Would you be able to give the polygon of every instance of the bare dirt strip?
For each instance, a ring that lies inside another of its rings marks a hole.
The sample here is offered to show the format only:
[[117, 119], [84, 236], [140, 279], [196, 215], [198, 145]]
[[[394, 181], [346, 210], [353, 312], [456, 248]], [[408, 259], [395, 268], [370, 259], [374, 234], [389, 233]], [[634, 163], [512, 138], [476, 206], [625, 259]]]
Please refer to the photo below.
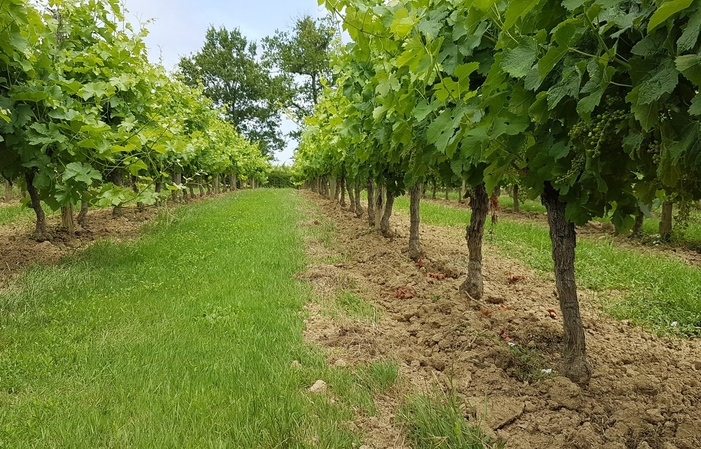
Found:
[[[632, 448], [689, 449], [701, 447], [701, 341], [655, 336], [626, 322], [617, 321], [602, 313], [593, 292], [579, 290], [589, 356], [594, 374], [589, 386], [582, 389], [557, 373], [562, 343], [562, 326], [553, 279], [500, 255], [488, 243], [484, 249], [485, 298], [481, 305], [459, 296], [458, 288], [465, 275], [461, 267], [468, 265], [463, 230], [422, 225], [421, 238], [426, 255], [421, 266], [411, 261], [405, 252], [408, 245], [408, 216], [396, 213], [392, 219], [396, 237], [390, 241], [368, 227], [366, 219], [356, 219], [353, 214], [308, 191], [302, 195], [318, 204], [325, 218], [303, 222], [307, 226], [323, 226], [326, 219], [334, 225], [336, 242], [328, 244], [319, 239], [308, 239], [308, 252], [317, 263], [299, 276], [310, 280], [319, 294], [328, 296], [350, 290], [378, 308], [377, 319], [330, 318], [317, 304], [310, 304], [305, 336], [309, 341], [329, 349], [328, 363], [337, 367], [393, 358], [399, 363], [403, 382], [384, 396], [377, 398], [378, 412], [375, 416], [359, 416], [354, 425], [367, 436], [368, 444], [376, 448], [408, 448], [404, 431], [395, 416], [406, 394], [454, 390], [465, 403], [465, 419], [507, 442], [507, 448]], [[553, 375], [544, 374], [541, 370], [555, 369]]]

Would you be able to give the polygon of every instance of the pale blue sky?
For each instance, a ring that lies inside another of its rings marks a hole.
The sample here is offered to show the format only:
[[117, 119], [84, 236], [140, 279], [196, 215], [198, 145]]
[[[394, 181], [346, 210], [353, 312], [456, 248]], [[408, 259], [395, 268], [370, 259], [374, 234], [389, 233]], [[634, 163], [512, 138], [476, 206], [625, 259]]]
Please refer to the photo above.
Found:
[[[324, 15], [324, 10], [318, 8], [316, 0], [254, 0], [248, 1], [234, 0], [123, 0], [127, 11], [127, 20], [133, 23], [153, 19], [154, 22], [146, 26], [150, 32], [146, 40], [151, 61], [158, 62], [161, 56], [163, 64], [169, 71], [176, 65], [180, 57], [198, 51], [202, 46], [206, 29], [211, 25], [218, 27], [223, 26], [228, 29], [239, 28], [247, 38], [257, 41], [268, 35], [272, 35], [276, 29], [287, 30], [292, 26], [296, 17], [307, 14], [317, 17]], [[289, 144], [287, 149], [275, 155], [280, 163], [287, 161], [292, 155], [293, 150]], [[292, 124], [286, 123], [284, 127], [288, 132]]]

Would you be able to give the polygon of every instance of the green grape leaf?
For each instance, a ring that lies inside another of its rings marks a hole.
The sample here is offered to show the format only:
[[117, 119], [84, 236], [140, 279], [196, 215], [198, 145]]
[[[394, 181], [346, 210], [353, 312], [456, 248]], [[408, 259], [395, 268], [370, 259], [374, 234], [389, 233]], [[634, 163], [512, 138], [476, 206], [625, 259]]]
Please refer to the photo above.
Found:
[[664, 94], [673, 92], [678, 83], [679, 72], [671, 61], [666, 61], [661, 64], [651, 77], [641, 83], [636, 89], [638, 89], [637, 98], [637, 102], [644, 104], [650, 104], [660, 99]]
[[407, 36], [412, 30], [416, 23], [415, 19], [409, 16], [409, 11], [405, 8], [401, 8], [396, 11], [394, 15], [394, 19], [391, 24], [390, 31], [397, 37], [401, 39]]
[[675, 61], [676, 69], [684, 75], [688, 79], [698, 86], [701, 85], [701, 57], [698, 55], [685, 55], [677, 57]]
[[129, 163], [128, 169], [130, 173], [134, 176], [138, 176], [141, 170], [148, 170], [148, 166], [141, 160], [137, 160], [137, 161], [130, 164]]
[[544, 79], [553, 69], [558, 62], [566, 55], [569, 50], [569, 48], [565, 46], [552, 46], [548, 51], [545, 56], [538, 61], [538, 74], [540, 79]]
[[686, 25], [682, 34], [677, 41], [677, 54], [692, 50], [695, 45], [701, 32], [701, 9], [698, 9], [690, 18]]
[[673, 15], [691, 6], [693, 0], [670, 0], [662, 4], [651, 17], [649, 21], [647, 31], [649, 33], [662, 24]]
[[688, 112], [692, 115], [697, 116], [701, 115], [701, 94], [696, 94], [696, 95], [692, 100], [691, 105]]
[[509, 2], [509, 6], [505, 14], [504, 29], [507, 30], [511, 29], [516, 23], [518, 19], [524, 17], [540, 3], [540, 0], [514, 0]]
[[102, 177], [99, 171], [95, 170], [92, 166], [84, 164], [80, 162], [74, 162], [67, 164], [62, 177], [63, 182], [73, 179], [79, 182], [83, 182], [89, 186], [95, 181], [101, 181]]
[[640, 123], [643, 128], [647, 133], [653, 126], [657, 124], [659, 120], [659, 107], [657, 101], [648, 104], [636, 103], [631, 104], [631, 109], [635, 117]]
[[524, 77], [529, 71], [535, 62], [536, 58], [536, 50], [532, 46], [524, 45], [520, 45], [517, 47], [505, 50], [503, 56], [501, 63], [501, 68], [510, 75], [517, 78]]
[[563, 0], [561, 3], [563, 7], [564, 7], [570, 11], [572, 11], [583, 5], [586, 1], [587, 0]]
[[440, 153], [445, 153], [445, 151], [449, 141], [453, 135], [454, 130], [453, 127], [453, 118], [450, 110], [445, 110], [430, 124], [427, 130], [426, 139], [430, 144], [434, 144]]

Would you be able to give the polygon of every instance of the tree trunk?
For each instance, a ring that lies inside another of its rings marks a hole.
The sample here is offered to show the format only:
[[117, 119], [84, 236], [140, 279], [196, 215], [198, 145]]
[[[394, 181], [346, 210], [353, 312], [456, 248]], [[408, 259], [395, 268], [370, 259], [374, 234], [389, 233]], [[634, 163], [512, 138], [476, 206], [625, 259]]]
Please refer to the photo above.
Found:
[[364, 211], [362, 207], [361, 200], [361, 190], [360, 183], [356, 183], [354, 191], [355, 195], [355, 209], [356, 217], [358, 218], [362, 218]]
[[520, 213], [519, 189], [519, 184], [514, 184], [512, 189], [513, 205], [513, 212], [516, 213]]
[[409, 248], [409, 256], [412, 260], [417, 261], [421, 258], [423, 252], [420, 241], [420, 202], [422, 194], [422, 184], [417, 182], [410, 190], [410, 225]]
[[[137, 183], [137, 177], [132, 175], [131, 179], [132, 189], [134, 193], [138, 196], [140, 193]], [[145, 207], [143, 202], [139, 201], [137, 201], [137, 207], [139, 211], [143, 211]]]
[[367, 184], [367, 197], [368, 205], [367, 209], [368, 217], [368, 223], [370, 227], [374, 227], [375, 223], [374, 200], [375, 202], [374, 192], [374, 188], [372, 179], [368, 177]]
[[672, 230], [672, 225], [673, 203], [665, 201], [662, 205], [662, 212], [660, 220], [659, 229], [659, 233], [662, 240], [669, 240], [671, 236]]
[[237, 177], [236, 173], [233, 173], [229, 175], [230, 181], [231, 191], [236, 191], [237, 189]]
[[434, 200], [436, 199], [437, 187], [437, 183], [435, 179], [433, 180], [432, 189], [432, 199]]
[[66, 230], [69, 235], [75, 235], [76, 227], [73, 212], [73, 205], [69, 203], [69, 204], [61, 207], [61, 215], [62, 225]]
[[355, 211], [356, 203], [353, 192], [353, 186], [350, 182], [346, 181], [346, 187], [348, 195], [349, 201], [348, 205], [348, 209], [351, 213]]
[[638, 210], [637, 215], [636, 213], [635, 221], [633, 226], [629, 237], [632, 238], [639, 237], [641, 234], [642, 226], [644, 222], [645, 215], [642, 210]]
[[176, 187], [178, 187], [178, 190], [174, 191], [173, 195], [174, 197], [175, 202], [180, 202], [181, 200], [181, 191], [179, 190], [181, 186], [182, 182], [182, 173], [180, 169], [181, 168], [176, 168], [173, 174], [173, 181]]
[[[115, 186], [122, 187], [124, 186], [124, 182], [122, 173], [120, 169], [115, 169], [112, 175], [112, 179]], [[119, 217], [123, 216], [123, 209], [121, 204], [113, 207], [112, 214], [113, 217]]]
[[332, 192], [331, 199], [335, 204], [339, 204], [340, 198], [339, 180], [335, 178], [331, 178], [332, 186]]
[[389, 238], [393, 237], [390, 227], [390, 221], [394, 200], [395, 199], [393, 194], [385, 189], [383, 189], [386, 193], [386, 200], [382, 217], [380, 222], [380, 226], [381, 232], [384, 237]]
[[345, 191], [345, 175], [342, 173], [340, 180], [339, 191], [340, 189], [340, 203], [341, 207], [346, 207], [346, 203], [345, 196], [346, 192]]
[[381, 222], [384, 210], [384, 187], [379, 185], [378, 185], [375, 191], [375, 201], [374, 210], [375, 214], [374, 221], [374, 228], [380, 229], [381, 225]]
[[448, 201], [449, 201], [450, 198], [449, 197], [450, 188], [448, 187], [446, 187], [445, 194], [445, 200]]
[[87, 216], [89, 208], [89, 204], [87, 201], [83, 200], [81, 202], [81, 208], [79, 213], [77, 219], [78, 224], [85, 229], [87, 228]]
[[488, 212], [489, 199], [484, 182], [474, 188], [470, 203], [472, 210], [470, 225], [467, 227], [466, 238], [469, 253], [467, 278], [460, 287], [460, 291], [472, 298], [477, 300], [481, 299], [484, 289], [483, 285], [482, 266], [482, 244], [486, 219]]
[[585, 385], [589, 382], [591, 375], [591, 370], [586, 357], [585, 335], [580, 314], [575, 276], [575, 260], [576, 232], [574, 224], [567, 221], [566, 216], [566, 203], [560, 202], [559, 193], [546, 181], [542, 201], [547, 210], [548, 220], [552, 245], [552, 255], [554, 263], [556, 284], [564, 326], [564, 350], [561, 373], [579, 385]]
[[195, 187], [193, 183], [189, 183], [188, 185], [190, 197], [192, 199], [196, 198], [195, 197], [195, 193], [194, 189]]
[[464, 198], [466, 190], [466, 181], [467, 180], [463, 179], [459, 193], [458, 201], [460, 204], [464, 203]]
[[35, 186], [33, 184], [35, 174], [31, 171], [26, 171], [25, 176], [27, 191], [30, 197], [31, 206], [35, 213], [36, 217], [36, 221], [34, 239], [38, 241], [45, 241], [51, 239], [46, 229], [46, 221], [45, 214], [42, 208], [39, 196]]
[[9, 181], [5, 180], [5, 193], [4, 198], [5, 202], [10, 202], [12, 198], [13, 194], [13, 189], [12, 185]]
[[219, 175], [215, 175], [213, 179], [214, 187], [214, 193], [216, 194], [220, 194], [221, 192], [220, 180], [220, 176]]

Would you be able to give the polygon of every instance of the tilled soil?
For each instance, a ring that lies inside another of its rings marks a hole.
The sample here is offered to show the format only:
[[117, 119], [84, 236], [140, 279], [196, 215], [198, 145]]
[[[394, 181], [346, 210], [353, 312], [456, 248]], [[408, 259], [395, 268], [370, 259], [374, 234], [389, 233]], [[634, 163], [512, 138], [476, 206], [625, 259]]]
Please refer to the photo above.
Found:
[[38, 242], [32, 239], [34, 224], [32, 218], [21, 217], [11, 224], [0, 226], [0, 289], [4, 288], [24, 268], [38, 264], [55, 264], [63, 257], [88, 246], [98, 240], [110, 239], [118, 241], [137, 237], [140, 229], [158, 214], [158, 208], [152, 207], [141, 210], [124, 206], [122, 217], [113, 217], [111, 209], [97, 209], [89, 212], [86, 228], [79, 227], [74, 236], [69, 235], [61, 226], [60, 215], [47, 216], [47, 227], [52, 237], [50, 241]]
[[[369, 446], [377, 448], [408, 448], [401, 426], [394, 417], [406, 394], [431, 392], [432, 388], [454, 389], [466, 403], [466, 419], [515, 448], [630, 448], [689, 449], [701, 447], [701, 342], [655, 336], [626, 322], [616, 321], [601, 312], [594, 293], [579, 290], [593, 379], [584, 390], [557, 373], [562, 345], [562, 324], [552, 276], [544, 276], [508, 258], [501, 257], [486, 243], [484, 250], [485, 295], [480, 305], [461, 296], [458, 291], [468, 259], [463, 230], [422, 225], [421, 238], [426, 257], [419, 266], [407, 256], [409, 217], [396, 213], [391, 219], [396, 238], [390, 240], [369, 229], [366, 221], [308, 191], [303, 195], [317, 203], [335, 229], [337, 244], [325, 245], [322, 241], [308, 240], [309, 250], [317, 260], [335, 260], [339, 262], [313, 264], [301, 277], [309, 279], [321, 295], [340, 290], [352, 291], [381, 310], [376, 320], [331, 319], [315, 305], [310, 305], [305, 335], [308, 340], [329, 349], [328, 364], [359, 364], [390, 358], [398, 360], [404, 386], [378, 398], [380, 414], [372, 417], [359, 416], [354, 424], [365, 434]], [[322, 225], [317, 219], [308, 226]], [[540, 370], [554, 369], [553, 375]]]

